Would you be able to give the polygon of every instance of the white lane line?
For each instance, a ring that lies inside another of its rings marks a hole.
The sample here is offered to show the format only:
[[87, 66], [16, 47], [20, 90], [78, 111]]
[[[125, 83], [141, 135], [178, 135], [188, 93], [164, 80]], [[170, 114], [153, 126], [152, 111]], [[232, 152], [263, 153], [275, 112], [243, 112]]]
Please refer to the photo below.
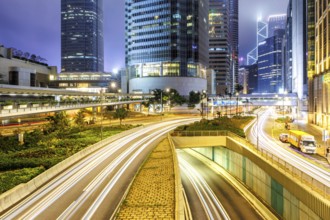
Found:
[[[152, 135], [148, 135], [150, 136], [145, 137], [132, 145], [131, 147], [126, 150], [120, 155], [115, 159], [114, 159], [112, 163], [108, 165], [105, 169], [103, 169], [97, 177], [93, 179], [89, 186], [86, 187], [83, 195], [79, 197], [79, 199], [75, 205], [74, 210], [72, 209], [68, 212], [62, 213], [63, 218], [58, 218], [61, 219], [67, 219], [71, 217], [88, 198], [88, 197], [92, 195], [104, 181], [113, 170], [114, 169], [123, 161], [135, 150], [139, 147], [142, 143], [151, 138]], [[111, 181], [109, 182], [114, 181], [114, 177]], [[166, 128], [161, 130], [161, 131], [166, 129]]]
[[90, 207], [85, 214], [82, 219], [91, 219], [99, 207], [103, 202], [105, 198], [109, 193], [120, 178], [131, 164], [141, 153], [143, 151], [152, 143], [161, 136], [165, 134], [169, 131], [173, 129], [179, 125], [172, 125], [171, 127], [160, 130], [156, 136], [154, 134], [149, 136], [149, 137], [144, 138], [143, 142], [141, 142], [141, 144], [147, 140], [149, 140], [141, 146], [139, 148], [125, 163], [115, 175], [111, 181], [109, 183], [103, 190], [98, 197]]
[[[267, 118], [270, 113], [268, 109], [259, 119], [259, 126], [254, 125], [252, 133], [255, 139], [259, 134], [259, 142], [260, 140], [259, 146], [267, 150], [283, 160], [289, 163], [308, 175], [319, 181], [329, 187], [330, 187], [330, 173], [325, 170], [318, 167], [302, 158], [287, 150], [275, 143], [268, 137], [263, 130], [263, 125], [267, 119]], [[258, 131], [257, 129], [258, 126]]]
[[[179, 119], [174, 121], [171, 121], [162, 123], [157, 125], [148, 126], [148, 127], [135, 133], [128, 135], [124, 140], [119, 139], [110, 144], [89, 157], [80, 162], [75, 165], [72, 170], [65, 171], [62, 175], [56, 178], [40, 190], [23, 201], [22, 203], [15, 207], [4, 215], [2, 217], [11, 219], [23, 212], [27, 210], [31, 204], [35, 203], [39, 199], [46, 195], [52, 190], [53, 190], [65, 181], [69, 179], [71, 183], [75, 182], [82, 178], [82, 177], [88, 174], [88, 171], [92, 170], [95, 166], [95, 165], [101, 163], [100, 157], [105, 157], [105, 155], [110, 154], [119, 149], [118, 145], [122, 145], [129, 142], [139, 136], [144, 134], [144, 133], [152, 131], [162, 126], [165, 126], [169, 124], [178, 123]], [[51, 205], [48, 201], [53, 201], [55, 200], [50, 198], [53, 196], [46, 196], [45, 200], [42, 200], [33, 207], [29, 209], [27, 214], [32, 212], [37, 209], [38, 210], [43, 210]], [[56, 191], [55, 195], [59, 194], [63, 195], [63, 190], [66, 191], [70, 189], [70, 188], [67, 184], [63, 184], [60, 191]], [[191, 119], [185, 119], [186, 122], [191, 121]], [[82, 171], [85, 175], [81, 175]], [[91, 164], [95, 162], [96, 164]]]
[[[185, 161], [181, 156], [179, 160], [180, 166], [187, 172], [184, 172], [187, 176], [193, 185], [197, 187], [198, 185], [198, 194], [202, 196], [203, 206], [205, 206], [210, 219], [230, 219], [229, 215], [228, 214], [217, 197], [207, 183], [203, 177], [186, 161]], [[210, 206], [211, 205], [212, 209], [216, 216], [213, 215], [208, 204], [205, 202], [207, 198], [208, 202], [209, 201]], [[206, 198], [201, 194], [200, 190], [202, 190], [203, 191]]]

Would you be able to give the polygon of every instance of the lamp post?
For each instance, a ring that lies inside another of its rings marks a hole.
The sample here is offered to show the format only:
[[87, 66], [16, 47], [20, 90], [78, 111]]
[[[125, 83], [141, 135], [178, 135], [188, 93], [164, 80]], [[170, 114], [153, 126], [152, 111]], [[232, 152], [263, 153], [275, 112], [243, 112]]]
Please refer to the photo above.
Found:
[[282, 108], [283, 112], [282, 111], [283, 115], [283, 121], [284, 119], [284, 106], [285, 96], [287, 93], [287, 91], [284, 91], [283, 96], [283, 107], [282, 105], [283, 109]]
[[[208, 120], [208, 106], [207, 93], [204, 89], [202, 92], [202, 113], [203, 113], [204, 109], [203, 111], [204, 107], [203, 109], [204, 105], [203, 107], [204, 103], [203, 105], [205, 97], [206, 99], [206, 117]], [[202, 114], [202, 119], [204, 117], [203, 114]]]
[[163, 90], [160, 91], [161, 95], [161, 115], [163, 112]]
[[165, 91], [168, 93], [169, 107], [169, 111], [171, 111], [171, 95], [169, 87], [168, 89], [167, 87]]
[[238, 114], [238, 100], [239, 94], [240, 93], [236, 92], [236, 117]]
[[103, 92], [104, 92], [102, 87], [100, 91], [101, 95], [100, 93], [101, 103], [101, 110], [100, 108], [101, 114], [101, 140], [103, 140]]
[[316, 103], [317, 97], [314, 97], [314, 121], [315, 119], [314, 123], [317, 124], [317, 104]]
[[259, 120], [258, 117], [259, 119], [258, 113], [256, 113], [257, 119], [257, 148], [259, 151]]

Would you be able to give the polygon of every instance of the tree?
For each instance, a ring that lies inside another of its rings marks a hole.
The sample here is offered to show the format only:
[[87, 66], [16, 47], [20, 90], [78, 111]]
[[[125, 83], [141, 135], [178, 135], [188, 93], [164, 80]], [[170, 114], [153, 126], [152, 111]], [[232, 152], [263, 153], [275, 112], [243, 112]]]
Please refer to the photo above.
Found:
[[119, 119], [120, 121], [120, 127], [122, 123], [122, 119], [123, 121], [128, 115], [128, 111], [124, 108], [117, 108], [115, 112], [114, 113], [113, 117], [116, 119]]
[[146, 101], [145, 101], [141, 103], [142, 105], [148, 109], [148, 114], [149, 116], [149, 112], [151, 104], [150, 100]]
[[190, 105], [194, 105], [200, 103], [201, 99], [201, 95], [200, 92], [191, 91], [189, 94], [189, 98], [188, 102], [189, 102], [188, 104]]
[[178, 91], [174, 89], [170, 89], [168, 92], [166, 91], [163, 96], [164, 100], [167, 101], [168, 99], [170, 107], [173, 107], [177, 105], [181, 105], [186, 102], [186, 99], [178, 93]]
[[238, 84], [236, 84], [235, 86], [235, 90], [238, 94], [239, 93], [242, 91], [243, 91], [244, 87], [242, 85]]
[[70, 127], [70, 123], [68, 118], [66, 114], [66, 112], [62, 111], [64, 112], [56, 112], [53, 116], [49, 116], [46, 118], [49, 122], [49, 125], [47, 130], [48, 132], [61, 131], [59, 132], [65, 131]]
[[77, 126], [81, 127], [85, 126], [85, 114], [84, 110], [81, 110], [77, 113], [76, 114], [74, 118], [74, 121]]

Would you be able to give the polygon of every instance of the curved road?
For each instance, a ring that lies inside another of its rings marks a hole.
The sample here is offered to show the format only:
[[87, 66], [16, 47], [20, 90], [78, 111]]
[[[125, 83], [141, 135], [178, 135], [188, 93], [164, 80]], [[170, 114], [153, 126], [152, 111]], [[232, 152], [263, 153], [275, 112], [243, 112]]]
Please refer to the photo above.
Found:
[[259, 119], [252, 126], [248, 131], [248, 135], [254, 144], [255, 142], [256, 146], [258, 141], [259, 148], [262, 148], [266, 150], [279, 158], [280, 158], [315, 179], [324, 184], [325, 186], [330, 187], [330, 172], [315, 165], [304, 158], [300, 156], [295, 152], [286, 149], [274, 142], [270, 136], [264, 132], [264, 125], [269, 118], [272, 113], [272, 109], [271, 108], [259, 114]]
[[85, 158], [68, 169], [12, 208], [5, 213], [1, 213], [0, 219], [108, 219], [114, 214], [135, 174], [142, 163], [153, 148], [166, 133], [171, 130], [180, 125], [193, 122], [196, 119], [182, 119], [178, 120], [173, 120], [147, 126], [139, 131], [117, 140], [109, 144]]
[[182, 181], [188, 200], [193, 218], [194, 219], [263, 219], [241, 194], [237, 192], [237, 190], [221, 176], [216, 173], [202, 162], [188, 153], [182, 150], [177, 150], [181, 172]]

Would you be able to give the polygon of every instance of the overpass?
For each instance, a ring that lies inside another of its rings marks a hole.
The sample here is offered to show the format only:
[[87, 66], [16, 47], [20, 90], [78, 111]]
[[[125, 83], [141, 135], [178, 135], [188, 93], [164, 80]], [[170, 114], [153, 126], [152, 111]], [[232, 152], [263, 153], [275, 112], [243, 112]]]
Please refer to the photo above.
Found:
[[[86, 108], [94, 108], [102, 106], [108, 106], [136, 104], [140, 103], [153, 96], [150, 94], [133, 94], [111, 93], [97, 92], [89, 92], [69, 90], [33, 87], [6, 85], [0, 84], [0, 97], [3, 97], [3, 103], [0, 103], [0, 119], [16, 117], [27, 115], [51, 112], [71, 110]], [[6, 104], [5, 100], [10, 101]], [[23, 100], [29, 100], [27, 102]], [[43, 99], [45, 97], [48, 99]]]
[[240, 94], [236, 96], [219, 96], [209, 96], [209, 100], [211, 100], [212, 105], [215, 106], [237, 106], [235, 105], [242, 106], [297, 106], [298, 104], [298, 99], [297, 94], [293, 93], [291, 94]]

